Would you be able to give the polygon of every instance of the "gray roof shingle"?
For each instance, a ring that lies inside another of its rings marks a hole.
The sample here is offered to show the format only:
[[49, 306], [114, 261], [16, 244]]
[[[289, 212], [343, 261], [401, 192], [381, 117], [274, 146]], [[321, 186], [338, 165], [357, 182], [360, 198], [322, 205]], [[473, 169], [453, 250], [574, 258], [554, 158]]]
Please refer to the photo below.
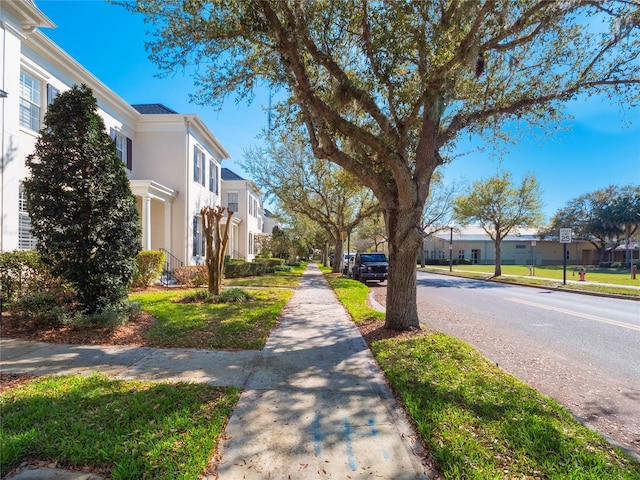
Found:
[[155, 103], [157, 104], [140, 104], [132, 105], [132, 107], [142, 114], [176, 114], [179, 113], [161, 104]]

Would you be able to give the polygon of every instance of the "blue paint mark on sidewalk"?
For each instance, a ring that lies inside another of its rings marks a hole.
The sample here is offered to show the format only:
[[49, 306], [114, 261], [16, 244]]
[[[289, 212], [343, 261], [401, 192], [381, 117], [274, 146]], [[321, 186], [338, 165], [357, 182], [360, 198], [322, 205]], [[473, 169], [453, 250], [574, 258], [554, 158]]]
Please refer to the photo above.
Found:
[[319, 458], [322, 453], [322, 446], [323, 436], [320, 423], [320, 417], [317, 415], [315, 415], [311, 425], [314, 442], [314, 447], [315, 453]]
[[352, 440], [351, 436], [353, 432], [347, 418], [343, 416], [343, 422], [345, 438], [347, 455], [350, 470], [356, 470], [357, 466], [353, 450]]
[[[373, 439], [373, 437], [377, 437], [378, 433], [376, 426], [375, 427], [375, 422], [373, 418], [369, 418], [368, 421], [368, 426], [369, 424], [371, 434], [370, 435]], [[385, 461], [389, 461], [390, 459], [390, 455], [382, 445], [378, 443], [378, 445], [382, 451], [382, 454]]]

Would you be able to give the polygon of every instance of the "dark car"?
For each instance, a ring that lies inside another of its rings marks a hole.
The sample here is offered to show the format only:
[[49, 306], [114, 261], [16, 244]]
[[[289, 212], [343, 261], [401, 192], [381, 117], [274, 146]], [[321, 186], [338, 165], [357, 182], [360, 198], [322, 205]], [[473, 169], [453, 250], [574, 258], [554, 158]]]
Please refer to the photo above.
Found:
[[385, 254], [380, 252], [357, 252], [354, 258], [351, 269], [351, 277], [356, 280], [363, 282], [370, 280], [377, 280], [381, 282], [387, 280], [388, 272], [388, 262]]

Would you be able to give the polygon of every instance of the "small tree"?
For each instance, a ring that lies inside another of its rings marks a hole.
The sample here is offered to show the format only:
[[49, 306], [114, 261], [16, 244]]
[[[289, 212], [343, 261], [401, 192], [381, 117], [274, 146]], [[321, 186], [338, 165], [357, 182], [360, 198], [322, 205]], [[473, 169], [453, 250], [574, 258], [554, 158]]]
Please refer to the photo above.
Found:
[[118, 308], [127, 297], [129, 284], [136, 268], [136, 257], [141, 248], [139, 216], [122, 161], [117, 156], [115, 144], [106, 132], [103, 120], [97, 113], [97, 101], [88, 87], [82, 84], [59, 95], [49, 107], [33, 153], [25, 159], [31, 175], [24, 181], [27, 201], [27, 210], [31, 219], [32, 231], [37, 240], [37, 248], [44, 262], [51, 267], [53, 274], [64, 278], [75, 287], [82, 310], [89, 314], [99, 313], [108, 308]]
[[474, 182], [465, 195], [455, 198], [453, 204], [455, 218], [463, 224], [474, 222], [478, 223], [494, 242], [495, 250], [495, 276], [501, 276], [501, 243], [505, 236], [515, 228], [519, 226], [532, 226], [537, 224], [542, 218], [539, 186], [534, 175], [526, 175], [519, 186], [513, 186], [509, 172], [504, 171], [491, 178]]
[[[203, 229], [205, 235], [206, 241], [205, 261], [208, 273], [208, 291], [215, 295], [220, 295], [222, 288], [222, 282], [224, 271], [224, 256], [226, 249], [229, 236], [229, 227], [233, 211], [226, 207], [218, 206], [213, 207], [205, 206], [200, 211]], [[222, 233], [221, 221], [226, 210], [227, 214], [226, 224]]]

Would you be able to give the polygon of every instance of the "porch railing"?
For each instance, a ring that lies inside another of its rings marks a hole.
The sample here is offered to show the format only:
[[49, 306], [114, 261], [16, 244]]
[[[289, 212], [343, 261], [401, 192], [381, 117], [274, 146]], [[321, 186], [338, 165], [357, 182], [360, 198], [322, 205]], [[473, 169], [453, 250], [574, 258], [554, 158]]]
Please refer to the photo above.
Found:
[[165, 286], [177, 285], [177, 279], [175, 276], [175, 269], [179, 267], [183, 266], [183, 262], [166, 250], [166, 249], [161, 248], [158, 250], [165, 252], [165, 261], [160, 279], [161, 284]]

